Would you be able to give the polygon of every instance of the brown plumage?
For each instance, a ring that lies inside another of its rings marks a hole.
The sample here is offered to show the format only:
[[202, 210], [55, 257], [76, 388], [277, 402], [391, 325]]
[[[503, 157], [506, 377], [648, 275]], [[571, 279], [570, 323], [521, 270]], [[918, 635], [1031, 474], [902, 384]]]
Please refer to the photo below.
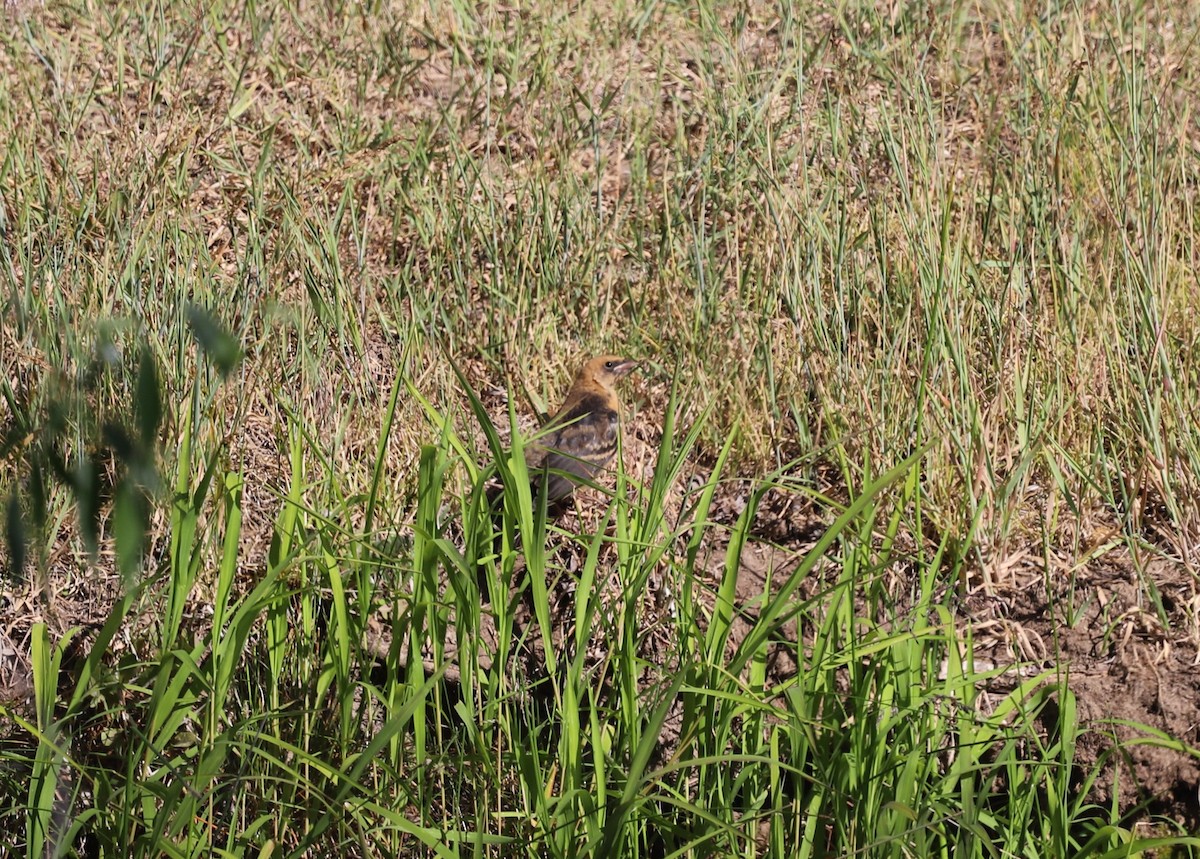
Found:
[[537, 439], [528, 447], [526, 458], [530, 470], [536, 498], [544, 479], [548, 504], [553, 505], [568, 497], [578, 483], [591, 480], [612, 458], [617, 448], [620, 419], [620, 408], [615, 389], [616, 382], [636, 367], [637, 362], [612, 355], [604, 355], [590, 359], [577, 373], [568, 395], [556, 413], [547, 421]]

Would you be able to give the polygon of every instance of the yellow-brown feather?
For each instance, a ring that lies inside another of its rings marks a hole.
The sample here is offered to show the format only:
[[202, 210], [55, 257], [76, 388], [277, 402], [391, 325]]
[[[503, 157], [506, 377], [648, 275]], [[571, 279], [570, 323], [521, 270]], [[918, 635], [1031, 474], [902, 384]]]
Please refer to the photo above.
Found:
[[614, 386], [617, 380], [631, 370], [636, 364], [616, 356], [601, 356], [588, 361], [579, 371], [563, 404], [543, 427], [542, 436], [528, 448], [527, 462], [531, 469], [538, 468], [540, 472], [532, 477], [536, 491], [545, 482], [546, 498], [549, 503], [560, 501], [570, 495], [577, 483], [591, 480], [612, 458], [616, 451], [620, 420], [620, 408]]

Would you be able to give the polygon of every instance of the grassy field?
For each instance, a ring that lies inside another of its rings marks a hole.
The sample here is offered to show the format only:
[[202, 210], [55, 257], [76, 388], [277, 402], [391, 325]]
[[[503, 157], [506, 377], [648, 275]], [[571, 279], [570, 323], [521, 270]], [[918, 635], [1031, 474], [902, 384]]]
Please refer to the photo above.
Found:
[[[5, 507], [0, 628], [0, 853], [31, 856], [1195, 856], [1200, 854], [1200, 289], [1200, 8], [1189, 2], [689, 2], [7, 2], [0, 6], [0, 478]], [[557, 404], [579, 362], [602, 351], [643, 361], [624, 388], [623, 463], [558, 519], [531, 505], [520, 441]]]

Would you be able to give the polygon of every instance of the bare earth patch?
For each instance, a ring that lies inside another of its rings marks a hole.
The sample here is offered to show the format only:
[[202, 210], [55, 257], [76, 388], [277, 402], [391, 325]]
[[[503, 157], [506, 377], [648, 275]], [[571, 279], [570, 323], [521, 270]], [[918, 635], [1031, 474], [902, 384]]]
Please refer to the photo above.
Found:
[[[965, 621], [983, 627], [978, 653], [990, 655], [1001, 665], [1014, 658], [1027, 659], [1040, 668], [1059, 668], [1076, 696], [1080, 724], [1096, 729], [1083, 739], [1079, 764], [1085, 770], [1113, 748], [1106, 735], [1125, 742], [1148, 736], [1138, 725], [1162, 732], [1194, 747], [1200, 745], [1200, 660], [1195, 641], [1178, 633], [1193, 627], [1196, 619], [1195, 578], [1183, 565], [1158, 558], [1148, 563], [1140, 576], [1127, 550], [1118, 546], [1079, 570], [1075, 581], [1062, 577], [1046, 584], [1040, 578], [1023, 588], [967, 600]], [[1142, 801], [1193, 828], [1200, 823], [1200, 758], [1151, 744], [1127, 744], [1095, 786], [1095, 800], [1108, 803], [1116, 783], [1123, 808]], [[1138, 584], [1145, 575], [1155, 584], [1167, 623], [1163, 623]], [[1080, 607], [1069, 620], [1063, 608], [1073, 604]], [[987, 626], [1003, 632], [988, 636]]]

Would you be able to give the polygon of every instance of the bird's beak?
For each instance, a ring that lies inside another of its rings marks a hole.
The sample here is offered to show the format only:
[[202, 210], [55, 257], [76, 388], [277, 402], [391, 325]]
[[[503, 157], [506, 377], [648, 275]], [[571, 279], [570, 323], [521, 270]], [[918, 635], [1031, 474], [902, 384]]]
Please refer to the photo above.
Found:
[[627, 374], [639, 366], [639, 362], [628, 359], [624, 359], [612, 369], [613, 376], [621, 377]]

